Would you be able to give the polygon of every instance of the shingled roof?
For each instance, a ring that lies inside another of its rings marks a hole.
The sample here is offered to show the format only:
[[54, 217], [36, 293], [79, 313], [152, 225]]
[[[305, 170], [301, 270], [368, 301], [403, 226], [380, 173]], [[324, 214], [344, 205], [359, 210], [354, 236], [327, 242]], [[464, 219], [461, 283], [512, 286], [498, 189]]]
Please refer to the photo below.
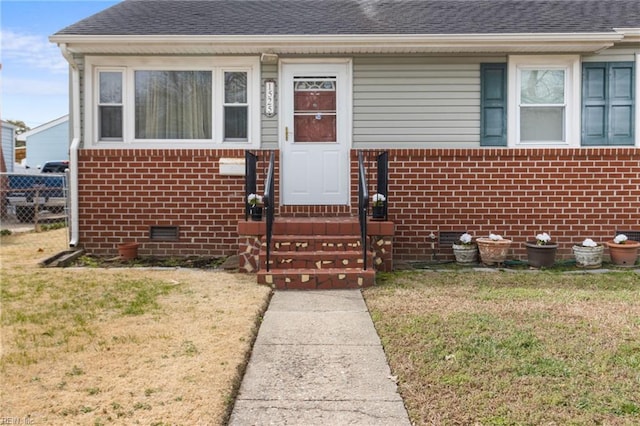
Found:
[[126, 0], [106, 10], [78, 22], [59, 31], [56, 36], [156, 36], [179, 35], [188, 36], [211, 35], [318, 35], [453, 34], [602, 33], [614, 32], [614, 28], [640, 28], [640, 0]]

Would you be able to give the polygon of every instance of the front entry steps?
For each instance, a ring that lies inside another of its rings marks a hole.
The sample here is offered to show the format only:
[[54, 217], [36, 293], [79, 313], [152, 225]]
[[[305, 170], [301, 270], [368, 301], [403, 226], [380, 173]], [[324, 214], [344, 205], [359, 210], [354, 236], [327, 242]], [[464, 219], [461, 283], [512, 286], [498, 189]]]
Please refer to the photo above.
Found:
[[351, 218], [283, 218], [279, 217], [274, 225], [274, 232], [270, 257], [270, 270], [266, 271], [266, 247], [263, 243], [260, 252], [260, 269], [258, 273], [258, 283], [268, 285], [280, 290], [289, 289], [304, 290], [327, 289], [347, 289], [368, 287], [375, 284], [375, 271], [372, 252], [367, 250], [367, 270], [363, 269], [364, 260], [358, 221]]

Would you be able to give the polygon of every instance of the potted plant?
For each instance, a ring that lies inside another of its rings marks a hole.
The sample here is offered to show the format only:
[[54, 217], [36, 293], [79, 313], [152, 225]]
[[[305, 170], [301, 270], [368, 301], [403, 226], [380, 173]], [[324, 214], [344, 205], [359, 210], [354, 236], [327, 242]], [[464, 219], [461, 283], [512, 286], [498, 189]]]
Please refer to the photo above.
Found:
[[631, 267], [635, 265], [638, 255], [638, 250], [640, 246], [640, 242], [629, 240], [625, 234], [619, 234], [611, 241], [607, 241], [606, 244], [608, 246], [611, 259], [612, 262], [618, 266]]
[[505, 260], [512, 241], [508, 239], [504, 239], [501, 235], [491, 233], [488, 238], [477, 238], [476, 241], [478, 248], [481, 261], [487, 265], [502, 264]]
[[458, 264], [468, 264], [477, 263], [478, 257], [478, 246], [473, 240], [472, 236], [468, 233], [463, 233], [459, 239], [459, 243], [454, 243], [452, 246], [455, 258]]
[[138, 253], [139, 243], [135, 242], [126, 242], [118, 245], [118, 253], [120, 258], [124, 260], [130, 260], [134, 259], [138, 257]]
[[384, 195], [379, 193], [375, 193], [372, 197], [372, 218], [376, 220], [383, 220], [385, 217], [385, 205], [386, 199]]
[[552, 242], [549, 234], [545, 232], [537, 235], [535, 240], [526, 242], [526, 249], [528, 257], [528, 262], [530, 266], [538, 268], [545, 267], [550, 267], [554, 265], [558, 244]]
[[576, 244], [572, 248], [576, 261], [576, 266], [591, 269], [601, 267], [604, 250], [604, 246], [597, 243], [588, 237], [580, 245]]
[[262, 213], [263, 209], [262, 204], [263, 198], [259, 195], [253, 193], [248, 195], [247, 200], [250, 207], [250, 211], [252, 220], [256, 221], [260, 221], [262, 218]]

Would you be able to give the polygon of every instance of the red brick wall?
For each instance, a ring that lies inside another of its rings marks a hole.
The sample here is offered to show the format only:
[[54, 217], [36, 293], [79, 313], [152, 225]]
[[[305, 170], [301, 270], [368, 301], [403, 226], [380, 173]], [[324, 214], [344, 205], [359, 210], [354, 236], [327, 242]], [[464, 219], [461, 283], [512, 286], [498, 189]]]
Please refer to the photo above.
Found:
[[640, 149], [630, 148], [610, 149], [581, 148], [577, 149], [460, 149], [389, 150], [389, 219], [395, 222], [394, 254], [397, 260], [426, 260], [430, 258], [431, 248], [427, 236], [432, 232], [459, 230], [467, 230], [475, 236], [486, 236], [492, 231], [514, 240], [512, 256], [525, 258], [524, 241], [533, 239], [538, 232], [548, 232], [560, 245], [558, 255], [565, 258], [571, 257], [571, 245], [588, 237], [601, 242], [613, 238], [616, 229], [640, 230]]
[[[548, 232], [560, 245], [559, 256], [569, 257], [572, 243], [588, 237], [601, 241], [612, 238], [616, 229], [640, 229], [640, 149], [632, 148], [610, 149], [581, 148], [577, 149], [463, 149], [389, 150], [389, 220], [395, 221], [394, 256], [397, 261], [426, 260], [431, 256], [429, 234], [464, 229], [479, 237], [494, 232], [514, 240], [512, 256], [524, 257], [524, 242], [542, 231]], [[218, 175], [218, 161], [221, 157], [244, 158], [244, 150], [208, 150], [192, 149], [170, 150], [100, 150], [80, 150], [80, 242], [88, 251], [103, 255], [116, 255], [118, 243], [135, 240], [141, 242], [141, 255], [228, 255], [236, 253], [238, 241], [236, 232], [237, 220], [244, 218], [244, 178]], [[357, 200], [357, 152], [352, 150], [351, 163], [352, 207], [311, 207], [289, 206], [277, 209], [280, 215], [355, 215]], [[180, 226], [180, 239], [177, 243], [149, 241], [149, 227], [153, 225]], [[258, 170], [258, 190], [262, 192], [268, 157], [261, 154]], [[371, 193], [375, 191], [375, 167], [368, 163], [368, 176]], [[278, 193], [279, 168], [276, 161], [276, 198]]]
[[[79, 212], [80, 244], [90, 252], [100, 255], [117, 255], [117, 245], [124, 241], [137, 241], [141, 243], [139, 254], [146, 255], [168, 256], [173, 255], [208, 255], [217, 256], [234, 254], [237, 250], [236, 222], [244, 216], [244, 178], [240, 176], [221, 176], [218, 172], [218, 161], [221, 157], [244, 158], [244, 150], [201, 150], [197, 149], [153, 150], [130, 149], [114, 150], [97, 149], [79, 151]], [[149, 228], [154, 225], [179, 226], [180, 240], [176, 242], [149, 241]]]

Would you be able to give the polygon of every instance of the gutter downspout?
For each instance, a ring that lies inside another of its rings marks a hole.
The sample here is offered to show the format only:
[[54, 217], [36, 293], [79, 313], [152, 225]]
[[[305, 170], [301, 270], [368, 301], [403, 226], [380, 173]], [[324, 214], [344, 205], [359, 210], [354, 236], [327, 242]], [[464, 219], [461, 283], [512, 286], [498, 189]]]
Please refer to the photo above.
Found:
[[71, 69], [71, 98], [72, 138], [69, 153], [70, 164], [68, 176], [69, 180], [70, 217], [71, 221], [69, 240], [69, 247], [77, 247], [79, 240], [79, 225], [78, 214], [79, 210], [78, 195], [78, 152], [81, 140], [80, 135], [80, 98], [79, 75], [79, 67], [72, 54], [67, 47], [66, 42], [59, 45], [63, 56], [69, 64]]

